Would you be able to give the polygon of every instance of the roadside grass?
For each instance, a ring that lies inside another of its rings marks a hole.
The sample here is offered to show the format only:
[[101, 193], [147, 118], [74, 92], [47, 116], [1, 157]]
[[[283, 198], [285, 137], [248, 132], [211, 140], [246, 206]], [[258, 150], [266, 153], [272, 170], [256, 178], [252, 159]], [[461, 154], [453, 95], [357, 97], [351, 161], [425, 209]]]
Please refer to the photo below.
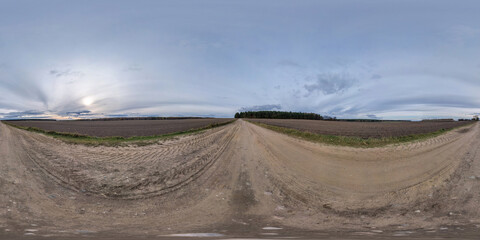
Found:
[[322, 143], [332, 145], [353, 147], [362, 148], [367, 148], [380, 147], [393, 144], [398, 144], [429, 139], [443, 134], [452, 130], [464, 127], [469, 126], [475, 123], [475, 122], [449, 129], [442, 129], [434, 132], [423, 134], [413, 134], [404, 136], [394, 137], [372, 138], [366, 138], [346, 136], [326, 135], [297, 130], [295, 129], [282, 127], [261, 123], [246, 120], [255, 125], [294, 137], [313, 142]]
[[210, 129], [226, 125], [237, 120], [232, 120], [226, 122], [218, 123], [214, 123], [204, 127], [192, 129], [184, 131], [177, 132], [159, 135], [145, 136], [123, 137], [119, 136], [105, 137], [96, 137], [74, 133], [63, 132], [49, 131], [34, 127], [29, 127], [19, 126], [14, 124], [7, 121], [2, 121], [4, 124], [20, 129], [38, 133], [53, 137], [61, 140], [67, 143], [74, 144], [80, 144], [90, 146], [114, 146], [112, 147], [131, 145], [144, 146], [157, 143], [161, 140], [165, 140], [170, 139], [181, 136], [191, 134], [196, 134], [204, 131]]

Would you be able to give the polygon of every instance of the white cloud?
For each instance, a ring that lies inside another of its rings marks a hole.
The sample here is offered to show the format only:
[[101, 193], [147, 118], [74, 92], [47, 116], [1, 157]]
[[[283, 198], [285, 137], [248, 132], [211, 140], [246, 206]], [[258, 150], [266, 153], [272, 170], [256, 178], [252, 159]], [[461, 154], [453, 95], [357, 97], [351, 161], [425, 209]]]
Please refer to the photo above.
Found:
[[322, 74], [318, 74], [314, 82], [310, 84], [305, 84], [304, 87], [307, 91], [307, 95], [310, 95], [314, 93], [320, 92], [325, 95], [334, 94], [340, 94], [344, 92], [353, 86], [357, 81], [357, 80], [345, 73], [324, 73]]

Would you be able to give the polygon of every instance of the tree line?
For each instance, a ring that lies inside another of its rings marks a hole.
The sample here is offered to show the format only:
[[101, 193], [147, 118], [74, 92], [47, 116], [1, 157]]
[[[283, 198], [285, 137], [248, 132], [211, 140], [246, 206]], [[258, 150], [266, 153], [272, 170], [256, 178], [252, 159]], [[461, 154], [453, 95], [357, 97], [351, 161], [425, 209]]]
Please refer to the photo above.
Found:
[[235, 118], [259, 118], [280, 119], [301, 119], [320, 120], [324, 120], [324, 117], [318, 114], [314, 113], [293, 112], [273, 111], [248, 111], [244, 112], [238, 112], [235, 114]]
[[479, 121], [479, 117], [480, 116], [476, 115], [471, 119], [458, 119], [458, 121]]

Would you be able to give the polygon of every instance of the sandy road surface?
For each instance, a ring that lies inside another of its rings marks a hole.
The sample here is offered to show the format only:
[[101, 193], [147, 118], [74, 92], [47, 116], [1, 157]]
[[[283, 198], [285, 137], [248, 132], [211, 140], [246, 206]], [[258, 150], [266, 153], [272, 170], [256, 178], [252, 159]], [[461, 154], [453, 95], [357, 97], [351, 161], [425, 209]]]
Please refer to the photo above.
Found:
[[288, 236], [311, 237], [329, 236], [382, 237], [400, 235], [424, 237], [449, 236], [478, 237], [480, 228], [480, 124], [474, 124], [425, 141], [379, 148], [365, 149], [329, 146], [297, 140], [239, 120], [234, 123], [200, 133], [141, 147], [90, 147], [66, 144], [53, 138], [17, 129], [0, 124], [0, 236], [12, 238], [48, 236], [54, 238], [92, 236], [99, 237], [140, 236], [145, 235], [153, 237], [183, 233], [216, 233], [208, 236], [231, 237], [239, 236], [256, 237]]

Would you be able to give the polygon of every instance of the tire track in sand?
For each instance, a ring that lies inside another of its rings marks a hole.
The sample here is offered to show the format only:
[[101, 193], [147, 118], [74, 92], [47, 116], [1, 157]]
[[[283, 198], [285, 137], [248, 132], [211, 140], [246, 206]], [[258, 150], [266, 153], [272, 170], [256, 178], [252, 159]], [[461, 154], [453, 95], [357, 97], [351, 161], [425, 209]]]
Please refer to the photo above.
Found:
[[236, 132], [237, 127], [224, 126], [200, 133], [162, 142], [154, 145], [142, 147], [90, 147], [66, 144], [53, 138], [16, 129], [12, 129], [19, 137], [18, 142], [25, 151], [28, 157], [47, 174], [66, 187], [75, 190], [110, 197], [129, 199], [141, 198], [159, 195], [173, 190], [185, 185], [200, 175], [207, 168], [213, 164], [224, 150]]
[[[16, 129], [12, 129], [19, 138], [19, 143], [31, 159], [48, 174], [70, 188], [108, 197], [132, 199], [158, 195], [177, 189], [193, 180], [218, 159], [232, 154], [221, 154], [233, 151], [235, 146], [228, 146], [234, 136], [245, 138], [256, 143], [245, 147], [259, 159], [255, 163], [271, 173], [264, 181], [293, 197], [305, 202], [332, 202], [342, 200], [342, 207], [363, 207], [362, 201], [376, 195], [382, 195], [384, 205], [390, 203], [397, 195], [390, 194], [407, 189], [424, 189], [421, 185], [436, 186], [449, 177], [460, 163], [461, 156], [468, 151], [467, 143], [479, 134], [478, 125], [468, 126], [460, 130], [455, 130], [434, 138], [410, 143], [369, 149], [330, 146], [308, 142], [277, 133], [240, 120], [235, 123], [178, 139], [165, 141], [155, 145], [140, 147], [133, 146], [116, 148], [112, 147], [90, 147], [66, 144], [52, 138]], [[239, 136], [238, 131], [245, 131]]]

